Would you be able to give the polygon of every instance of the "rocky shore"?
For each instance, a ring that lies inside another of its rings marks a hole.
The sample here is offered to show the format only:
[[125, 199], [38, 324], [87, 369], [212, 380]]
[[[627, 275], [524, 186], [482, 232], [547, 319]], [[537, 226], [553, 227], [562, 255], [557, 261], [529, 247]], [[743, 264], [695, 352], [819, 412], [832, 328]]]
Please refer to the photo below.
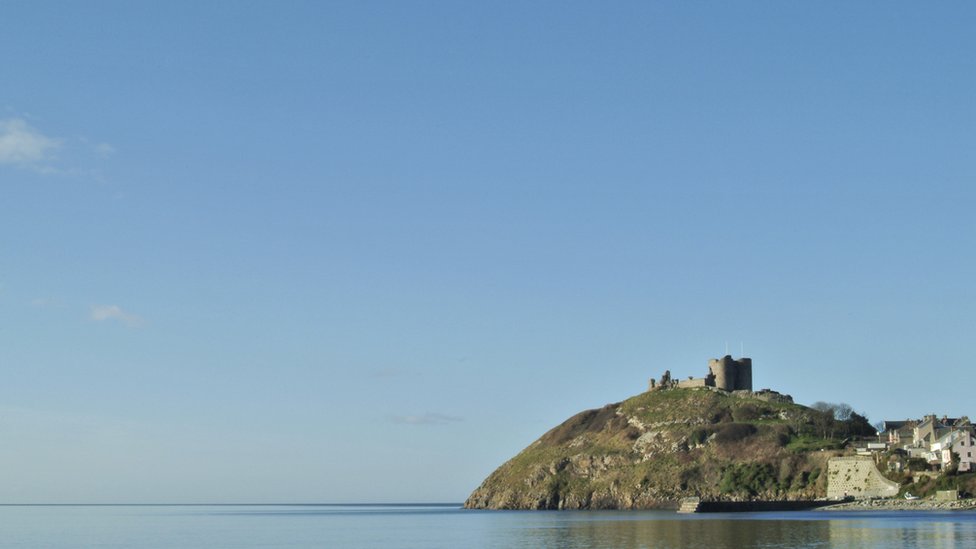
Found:
[[865, 500], [843, 503], [820, 508], [818, 511], [939, 511], [972, 510], [976, 509], [976, 498], [963, 499], [954, 501], [938, 501], [934, 499], [926, 498], [916, 500], [894, 499], [881, 499]]

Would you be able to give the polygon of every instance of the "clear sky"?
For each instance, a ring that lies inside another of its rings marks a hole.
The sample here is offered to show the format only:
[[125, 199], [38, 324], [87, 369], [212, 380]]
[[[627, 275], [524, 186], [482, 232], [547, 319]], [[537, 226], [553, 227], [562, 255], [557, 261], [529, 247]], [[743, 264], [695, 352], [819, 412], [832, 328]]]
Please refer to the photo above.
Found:
[[282, 502], [461, 501], [487, 474], [549, 428], [580, 410], [632, 397], [666, 369], [679, 377], [704, 374], [708, 358], [742, 350], [754, 359], [754, 384], [792, 394], [798, 402], [846, 401], [875, 421], [937, 414], [976, 415], [973, 393], [976, 320], [976, 155], [976, 8], [972, 3], [858, 2], [59, 2], [7, 1], [0, 22], [0, 502]]

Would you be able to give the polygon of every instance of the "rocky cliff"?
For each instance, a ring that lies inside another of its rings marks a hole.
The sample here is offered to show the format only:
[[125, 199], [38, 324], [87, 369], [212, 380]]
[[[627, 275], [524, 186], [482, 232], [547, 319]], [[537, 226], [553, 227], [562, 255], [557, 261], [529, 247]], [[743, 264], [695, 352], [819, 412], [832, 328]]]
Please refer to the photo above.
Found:
[[674, 507], [681, 497], [698, 496], [707, 499], [741, 500], [762, 499], [810, 499], [826, 495], [826, 462], [829, 452], [806, 451], [815, 411], [788, 401], [764, 398], [748, 392], [733, 394], [707, 389], [674, 389], [648, 392], [619, 403], [579, 413], [554, 428], [496, 470], [467, 498], [465, 508], [514, 509], [626, 509]]

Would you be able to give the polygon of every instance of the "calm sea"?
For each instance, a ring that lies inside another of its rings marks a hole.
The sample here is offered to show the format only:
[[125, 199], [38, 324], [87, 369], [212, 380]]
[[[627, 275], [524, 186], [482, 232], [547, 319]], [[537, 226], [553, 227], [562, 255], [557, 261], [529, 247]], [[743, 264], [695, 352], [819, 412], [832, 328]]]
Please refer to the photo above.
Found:
[[700, 547], [712, 549], [857, 547], [862, 548], [976, 548], [976, 513], [815, 512], [678, 515], [672, 512], [523, 512], [463, 511], [455, 505], [230, 505], [120, 506], [0, 506], [0, 547], [8, 548], [278, 548], [403, 548], [432, 549], [537, 547], [562, 549], [603, 548], [661, 548]]

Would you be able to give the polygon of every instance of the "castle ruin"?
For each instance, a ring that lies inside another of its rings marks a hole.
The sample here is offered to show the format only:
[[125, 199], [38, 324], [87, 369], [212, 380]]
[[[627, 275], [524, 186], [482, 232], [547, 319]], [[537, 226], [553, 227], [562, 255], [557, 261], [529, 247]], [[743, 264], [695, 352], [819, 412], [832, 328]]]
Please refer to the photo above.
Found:
[[658, 383], [652, 378], [649, 383], [649, 390], [673, 388], [686, 388], [709, 387], [730, 392], [739, 390], [752, 391], [752, 362], [750, 358], [743, 357], [737, 360], [733, 359], [729, 354], [719, 359], [710, 359], [708, 363], [709, 374], [702, 378], [696, 378], [690, 377], [684, 380], [671, 379], [670, 371], [666, 371]]

